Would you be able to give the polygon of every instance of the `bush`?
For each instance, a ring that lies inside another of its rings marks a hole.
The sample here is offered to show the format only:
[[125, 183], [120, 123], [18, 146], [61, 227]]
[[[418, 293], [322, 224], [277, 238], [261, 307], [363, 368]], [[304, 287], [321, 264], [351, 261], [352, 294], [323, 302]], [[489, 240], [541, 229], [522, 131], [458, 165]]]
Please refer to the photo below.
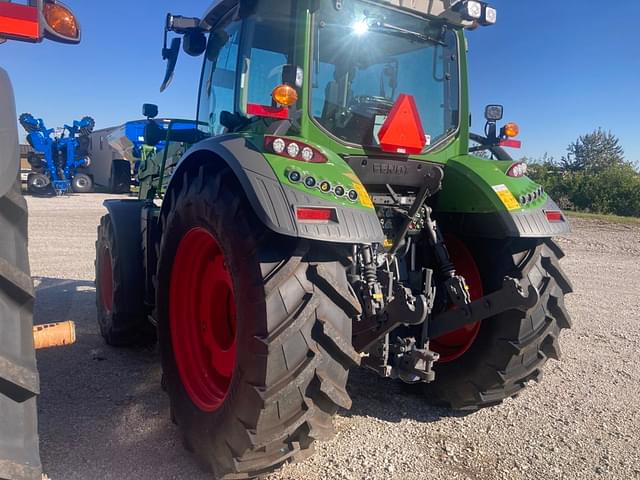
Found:
[[560, 168], [551, 162], [543, 163], [530, 165], [530, 177], [544, 186], [547, 191], [558, 203], [560, 207], [598, 213], [640, 217], [640, 175], [631, 164], [620, 164], [611, 166], [598, 172], [582, 171], [570, 171]]

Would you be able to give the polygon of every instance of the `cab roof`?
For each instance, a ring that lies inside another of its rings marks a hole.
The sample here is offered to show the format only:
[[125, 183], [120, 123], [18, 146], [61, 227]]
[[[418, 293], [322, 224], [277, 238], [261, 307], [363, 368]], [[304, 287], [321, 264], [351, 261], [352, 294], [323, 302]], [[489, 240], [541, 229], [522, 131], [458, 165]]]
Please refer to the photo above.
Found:
[[[464, 19], [462, 15], [456, 11], [455, 7], [464, 0], [369, 0], [383, 5], [385, 4], [421, 15], [428, 17], [440, 19], [450, 24], [462, 27], [468, 27], [473, 25], [473, 22]], [[240, 0], [215, 0], [204, 13], [201, 23], [201, 27], [205, 30], [210, 30], [226, 13], [242, 1]], [[319, 0], [339, 4], [350, 0]]]

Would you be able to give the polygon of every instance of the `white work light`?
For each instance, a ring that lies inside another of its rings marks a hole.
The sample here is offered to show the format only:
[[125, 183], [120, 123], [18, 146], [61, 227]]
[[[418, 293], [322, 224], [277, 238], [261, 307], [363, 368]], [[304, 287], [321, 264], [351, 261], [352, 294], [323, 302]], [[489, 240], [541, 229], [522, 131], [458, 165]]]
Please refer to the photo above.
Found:
[[483, 24], [486, 25], [493, 25], [496, 23], [497, 19], [497, 11], [494, 7], [486, 6], [484, 11]]
[[479, 20], [482, 16], [482, 3], [478, 1], [472, 0], [468, 0], [464, 2], [462, 12], [465, 17], [470, 20]]

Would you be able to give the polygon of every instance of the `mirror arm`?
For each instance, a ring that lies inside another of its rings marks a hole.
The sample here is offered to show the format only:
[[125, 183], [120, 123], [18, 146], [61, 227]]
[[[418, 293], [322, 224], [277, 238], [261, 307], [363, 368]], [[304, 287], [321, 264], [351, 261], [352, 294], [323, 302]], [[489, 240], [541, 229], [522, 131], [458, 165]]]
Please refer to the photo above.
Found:
[[498, 143], [497, 128], [496, 122], [488, 121], [485, 128], [485, 132], [487, 140], [490, 145], [496, 144]]

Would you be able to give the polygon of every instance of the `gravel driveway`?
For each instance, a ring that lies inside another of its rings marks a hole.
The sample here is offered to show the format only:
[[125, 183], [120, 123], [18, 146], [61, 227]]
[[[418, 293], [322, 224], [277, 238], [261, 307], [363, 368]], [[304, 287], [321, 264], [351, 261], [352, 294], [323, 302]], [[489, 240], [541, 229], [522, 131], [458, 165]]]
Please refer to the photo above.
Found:
[[[353, 398], [353, 409], [336, 417], [337, 438], [318, 446], [316, 455], [301, 465], [287, 466], [268, 480], [381, 479], [539, 479], [640, 478], [640, 227], [576, 220], [572, 237], [559, 240], [567, 255], [564, 265], [577, 291], [566, 300], [575, 326], [562, 336], [563, 362], [548, 362], [544, 381], [500, 406], [464, 417], [427, 405], [421, 398], [405, 393], [400, 385], [360, 371], [352, 372], [349, 388]], [[104, 194], [48, 199], [29, 198], [32, 272], [37, 284], [36, 323], [74, 320], [78, 328], [78, 342], [69, 348], [38, 352], [42, 393], [39, 403], [42, 460], [51, 480], [206, 479], [181, 444], [179, 433], [169, 419], [167, 396], [161, 391], [159, 359], [155, 351], [129, 351], [104, 347], [95, 322], [94, 245]]]

